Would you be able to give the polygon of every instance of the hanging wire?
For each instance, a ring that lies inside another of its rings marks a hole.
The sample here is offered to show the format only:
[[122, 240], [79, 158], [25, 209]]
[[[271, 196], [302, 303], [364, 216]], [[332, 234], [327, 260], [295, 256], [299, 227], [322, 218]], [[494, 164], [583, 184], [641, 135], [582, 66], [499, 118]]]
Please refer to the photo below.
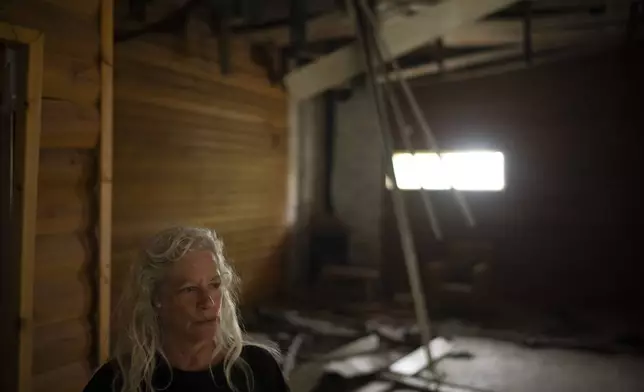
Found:
[[[374, 38], [377, 42], [377, 46], [383, 55], [381, 57], [384, 63], [384, 57], [389, 58], [393, 69], [394, 79], [400, 83], [400, 86], [411, 108], [418, 125], [423, 132], [429, 149], [434, 150], [442, 161], [441, 151], [436, 138], [428, 124], [416, 99], [409, 85], [403, 76], [399, 65], [397, 61], [391, 54], [388, 47], [383, 41], [379, 33], [379, 25], [375, 15], [369, 7], [366, 0], [357, 0], [363, 12], [366, 16], [374, 32]], [[453, 187], [451, 187], [454, 196], [456, 200], [468, 226], [473, 227], [475, 224], [475, 220], [467, 202], [461, 193]], [[390, 76], [385, 72], [383, 84], [390, 82]]]

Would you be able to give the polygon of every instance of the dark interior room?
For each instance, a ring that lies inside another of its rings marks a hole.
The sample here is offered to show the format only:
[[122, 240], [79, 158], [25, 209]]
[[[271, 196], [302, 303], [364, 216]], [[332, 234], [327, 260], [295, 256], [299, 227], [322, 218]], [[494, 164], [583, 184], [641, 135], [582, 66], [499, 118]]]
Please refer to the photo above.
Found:
[[0, 367], [0, 392], [409, 392], [644, 392], [644, 263], [640, 260], [644, 158], [644, 0], [0, 0], [0, 350], [6, 363]]

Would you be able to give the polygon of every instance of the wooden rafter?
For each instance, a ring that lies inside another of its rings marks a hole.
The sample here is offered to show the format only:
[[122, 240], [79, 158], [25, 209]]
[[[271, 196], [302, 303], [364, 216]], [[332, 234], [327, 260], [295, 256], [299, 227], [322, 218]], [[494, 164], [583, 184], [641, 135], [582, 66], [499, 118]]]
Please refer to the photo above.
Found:
[[[580, 12], [566, 16], [552, 16], [536, 20], [535, 31], [545, 28], [567, 28], [573, 25], [580, 25], [584, 24], [588, 27], [599, 23], [612, 21], [616, 22], [623, 21], [624, 11], [628, 9], [629, 0], [545, 0], [535, 0], [532, 5], [533, 10], [561, 8], [563, 10], [584, 6], [588, 7], [601, 6], [605, 2], [609, 7], [606, 17], [592, 15]], [[444, 38], [451, 45], [462, 45], [479, 44], [486, 45], [498, 43], [499, 40], [520, 40], [521, 24], [521, 19], [517, 18], [513, 20], [482, 20], [455, 30], [447, 32]], [[310, 42], [347, 38], [355, 36], [355, 27], [347, 15], [341, 11], [337, 11], [316, 17], [307, 22], [306, 35]], [[248, 41], [262, 43], [269, 42], [278, 47], [289, 46], [290, 38], [288, 26], [276, 26], [272, 28], [240, 33]], [[383, 25], [392, 25], [407, 19], [401, 14], [383, 19]], [[426, 12], [432, 6], [416, 6], [417, 12]]]
[[[416, 15], [410, 17], [396, 16], [383, 20], [380, 27], [382, 41], [387, 46], [392, 58], [397, 58], [422, 46], [419, 42], [431, 43], [436, 38], [440, 38], [444, 47], [518, 45], [514, 48], [499, 48], [489, 52], [467, 55], [449, 60], [453, 64], [467, 64], [502, 57], [521, 50], [520, 46], [524, 39], [524, 21], [520, 18], [509, 18], [480, 20], [486, 15], [502, 9], [514, 2], [508, 1], [502, 5], [498, 2], [478, 2], [474, 5], [467, 1], [449, 0], [434, 6], [422, 6]], [[576, 13], [535, 18], [531, 22], [531, 41], [544, 50], [569, 45], [571, 41], [601, 37], [601, 33], [609, 29], [624, 25], [628, 17], [628, 2], [624, 0], [614, 0], [622, 6], [614, 6], [604, 14]], [[330, 87], [341, 84], [362, 71], [356, 55], [355, 46], [350, 45], [317, 60], [308, 66], [293, 71], [285, 77], [285, 83], [294, 98], [308, 98]], [[558, 6], [563, 7], [596, 6], [603, 4], [597, 0], [566, 0], [559, 2], [534, 0], [534, 7], [545, 8]], [[313, 35], [310, 39], [320, 39], [326, 32], [322, 17], [309, 23], [309, 32]], [[437, 72], [438, 65], [431, 63], [406, 71], [407, 77]], [[353, 33], [353, 25], [344, 24], [335, 30], [334, 37], [344, 34]], [[440, 18], [440, 14], [453, 16]], [[280, 34], [273, 38], [282, 39]], [[487, 12], [482, 11], [487, 6]]]
[[[513, 44], [477, 53], [457, 56], [444, 60], [441, 68], [437, 62], [430, 63], [404, 69], [399, 72], [393, 72], [388, 76], [392, 79], [401, 78], [410, 79], [422, 76], [454, 71], [480, 65], [507, 60], [517, 62], [517, 58], [523, 55], [524, 49], [521, 45]], [[575, 49], [594, 42], [599, 47], [603, 48], [610, 42], [614, 43], [623, 38], [623, 28], [611, 28], [604, 31], [560, 31], [536, 36], [533, 40], [533, 48], [536, 54], [561, 49], [572, 49], [574, 54], [580, 52]], [[560, 58], [565, 56], [556, 56]]]
[[[415, 15], [404, 19], [399, 22], [386, 24], [381, 28], [381, 39], [387, 46], [392, 57], [396, 58], [412, 51], [447, 33], [467, 24], [472, 23], [487, 15], [512, 4], [516, 0], [478, 0], [474, 2], [467, 0], [451, 0], [439, 4]], [[352, 44], [320, 58], [313, 63], [293, 71], [286, 76], [285, 83], [292, 97], [299, 99], [306, 99], [345, 82], [365, 70], [361, 61], [359, 49], [356, 45]]]

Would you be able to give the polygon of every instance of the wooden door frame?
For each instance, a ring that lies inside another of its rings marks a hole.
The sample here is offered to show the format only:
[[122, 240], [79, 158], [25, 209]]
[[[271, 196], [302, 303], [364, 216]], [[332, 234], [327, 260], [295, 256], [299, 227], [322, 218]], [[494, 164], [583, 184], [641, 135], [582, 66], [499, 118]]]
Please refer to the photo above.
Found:
[[17, 220], [16, 235], [18, 242], [18, 261], [19, 291], [18, 364], [17, 385], [20, 392], [32, 391], [33, 333], [34, 324], [33, 317], [33, 302], [36, 224], [41, 122], [44, 34], [38, 31], [6, 23], [0, 21], [0, 40], [21, 46], [27, 53], [26, 89], [24, 107], [18, 114], [16, 124], [16, 175], [18, 190], [19, 215]]
[[108, 360], [110, 353], [111, 278], [112, 238], [113, 148], [113, 81], [114, 49], [114, 0], [100, 0], [100, 72], [101, 78], [100, 113], [101, 118], [100, 127], [99, 202], [99, 215], [98, 238], [99, 249], [98, 262], [99, 267], [98, 276], [98, 298], [97, 359], [99, 365]]

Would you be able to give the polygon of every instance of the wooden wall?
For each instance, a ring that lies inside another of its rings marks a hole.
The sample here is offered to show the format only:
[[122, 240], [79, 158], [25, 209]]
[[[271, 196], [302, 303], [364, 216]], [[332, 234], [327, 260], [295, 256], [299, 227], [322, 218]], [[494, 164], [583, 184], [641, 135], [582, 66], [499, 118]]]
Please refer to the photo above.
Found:
[[[251, 63], [247, 46], [233, 42], [232, 76], [221, 77], [215, 56], [216, 47], [214, 39], [192, 38], [188, 54], [184, 42], [169, 36], [150, 36], [116, 45], [115, 74], [114, 213], [113, 251], [114, 277], [113, 291], [118, 293], [121, 274], [144, 238], [170, 223], [200, 224], [216, 228], [226, 241], [228, 253], [244, 280], [244, 300], [251, 301], [264, 297], [279, 288], [280, 249], [284, 235], [284, 210], [286, 179], [286, 99], [281, 89], [270, 86], [261, 68]], [[99, 0], [18, 0], [0, 12], [1, 20], [45, 32], [45, 58], [34, 294], [34, 391], [80, 391], [93, 369], [95, 297], [97, 200], [96, 194], [99, 129]]]
[[170, 224], [188, 224], [203, 225], [216, 229], [224, 239], [228, 255], [243, 278], [243, 301], [251, 302], [274, 293], [278, 287], [281, 265], [280, 250], [285, 233], [284, 215], [286, 187], [286, 98], [281, 88], [270, 86], [263, 70], [251, 62], [249, 48], [241, 42], [232, 42], [231, 75], [221, 76], [218, 64], [216, 39], [206, 37], [207, 27], [198, 25], [190, 40], [166, 35], [150, 35], [117, 44], [115, 50], [114, 218], [113, 235], [113, 294], [117, 296], [125, 272], [147, 237]]
[[69, 391], [81, 389], [91, 371], [90, 356], [92, 337], [90, 319], [93, 297], [91, 287], [93, 276], [96, 243], [93, 231], [96, 224], [94, 190], [96, 167], [96, 147], [99, 134], [99, 112], [97, 104], [100, 87], [98, 56], [99, 51], [98, 0], [21, 0], [11, 2], [0, 15], [7, 22], [41, 31], [45, 34], [41, 153], [40, 160], [34, 293], [34, 350], [33, 357], [34, 391]]

